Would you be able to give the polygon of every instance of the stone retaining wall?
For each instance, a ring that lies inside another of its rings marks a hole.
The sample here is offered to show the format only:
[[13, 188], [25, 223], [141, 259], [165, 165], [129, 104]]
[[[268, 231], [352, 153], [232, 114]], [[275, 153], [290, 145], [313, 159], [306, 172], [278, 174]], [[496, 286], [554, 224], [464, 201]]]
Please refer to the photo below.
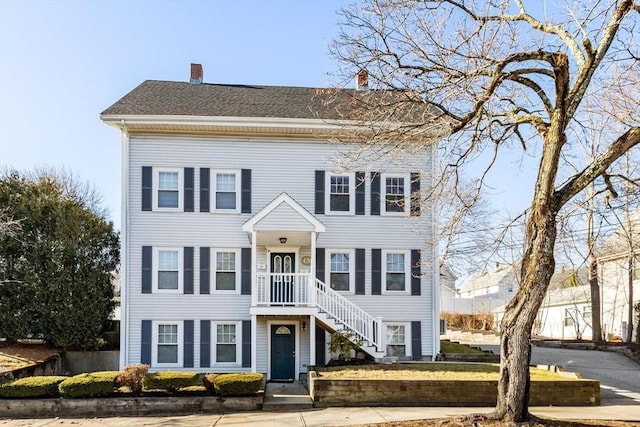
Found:
[[262, 409], [264, 395], [260, 394], [254, 397], [231, 397], [209, 396], [185, 397], [144, 397], [77, 399], [0, 399], [0, 418], [29, 418], [67, 416], [75, 417], [116, 416], [137, 416], [155, 414], [179, 414], [207, 412], [212, 413], [222, 413], [230, 411], [253, 411]]
[[[427, 380], [350, 379], [330, 379], [319, 376], [317, 372], [313, 371], [309, 374], [310, 393], [316, 407], [339, 406], [495, 406], [497, 399], [497, 381]], [[530, 405], [535, 406], [553, 405], [558, 406], [591, 406], [600, 404], [600, 381], [590, 380], [574, 379], [572, 380], [532, 381], [531, 390]]]

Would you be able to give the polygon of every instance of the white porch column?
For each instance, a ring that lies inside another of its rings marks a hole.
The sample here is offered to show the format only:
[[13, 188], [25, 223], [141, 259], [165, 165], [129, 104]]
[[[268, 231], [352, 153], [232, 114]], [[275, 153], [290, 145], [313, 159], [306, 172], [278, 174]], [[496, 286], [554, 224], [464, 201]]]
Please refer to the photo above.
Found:
[[257, 373], [257, 315], [252, 315], [251, 318], [252, 327], [251, 330], [251, 369], [252, 373]]
[[[311, 277], [310, 276], [309, 291], [311, 292], [310, 297], [310, 303], [313, 307], [317, 305], [316, 296], [316, 287], [315, 283], [316, 277], [316, 244], [317, 232], [312, 230], [311, 235], [311, 240], [310, 245], [312, 263], [311, 261], [310, 271]], [[315, 317], [311, 316], [313, 317], [313, 321], [315, 324]], [[315, 354], [313, 356], [315, 359]]]
[[[252, 306], [257, 306], [257, 231], [251, 231], [251, 264], [252, 262], [251, 271], [251, 294]], [[251, 366], [255, 366], [253, 362]], [[255, 321], [253, 324], [255, 325]]]
[[316, 364], [316, 318], [314, 315], [310, 315], [309, 323], [310, 347], [310, 365], [315, 366]]

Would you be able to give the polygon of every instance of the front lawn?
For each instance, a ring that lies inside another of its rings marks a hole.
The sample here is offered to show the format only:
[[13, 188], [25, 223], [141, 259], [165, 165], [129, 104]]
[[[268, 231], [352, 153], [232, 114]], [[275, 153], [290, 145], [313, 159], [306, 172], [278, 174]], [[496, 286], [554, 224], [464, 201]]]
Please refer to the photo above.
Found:
[[477, 354], [484, 354], [484, 351], [473, 348], [468, 345], [460, 344], [461, 343], [452, 342], [448, 340], [440, 340], [440, 353], [454, 353]]
[[[324, 378], [337, 379], [378, 379], [401, 380], [413, 379], [418, 380], [498, 380], [499, 365], [495, 364], [482, 364], [436, 363], [434, 364], [417, 364], [413, 367], [395, 370], [377, 369], [358, 369], [352, 368], [333, 371], [327, 371], [319, 372], [319, 375]], [[531, 380], [567, 380], [568, 378], [559, 374], [545, 370], [534, 368], [530, 368]]]

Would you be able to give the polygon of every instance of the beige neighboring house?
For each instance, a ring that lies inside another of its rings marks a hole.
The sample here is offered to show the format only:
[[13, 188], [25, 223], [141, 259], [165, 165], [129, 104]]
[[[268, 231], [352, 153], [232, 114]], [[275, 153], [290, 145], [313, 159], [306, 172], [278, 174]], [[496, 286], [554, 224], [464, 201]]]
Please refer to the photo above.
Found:
[[[637, 210], [630, 215], [628, 222], [623, 220], [624, 226], [619, 227], [607, 240], [597, 253], [598, 273], [601, 284], [601, 295], [602, 307], [601, 320], [603, 333], [606, 339], [618, 339], [627, 340], [629, 324], [629, 307], [640, 302], [640, 210]], [[634, 325], [633, 342], [637, 336], [637, 312], [633, 312], [632, 317]]]

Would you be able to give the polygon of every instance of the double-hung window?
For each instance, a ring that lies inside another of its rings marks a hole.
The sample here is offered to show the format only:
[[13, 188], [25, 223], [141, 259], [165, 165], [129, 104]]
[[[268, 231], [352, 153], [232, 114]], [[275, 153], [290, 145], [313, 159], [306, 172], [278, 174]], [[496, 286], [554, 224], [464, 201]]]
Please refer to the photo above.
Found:
[[214, 196], [214, 211], [219, 212], [238, 212], [240, 203], [240, 193], [239, 189], [240, 185], [240, 173], [237, 171], [213, 171], [213, 188], [215, 189]]
[[330, 286], [333, 290], [347, 292], [353, 292], [354, 272], [354, 260], [353, 251], [349, 250], [329, 250], [327, 259], [328, 263], [329, 279]]
[[238, 284], [240, 277], [238, 264], [240, 259], [237, 249], [217, 249], [213, 251], [213, 264], [215, 268], [213, 277], [214, 283], [213, 289], [216, 291], [227, 291], [234, 292], [239, 290], [239, 286]]
[[355, 208], [355, 175], [352, 173], [335, 174], [327, 172], [325, 185], [328, 190], [325, 194], [325, 204], [328, 206], [327, 213], [334, 214], [353, 215]]
[[327, 173], [327, 182], [329, 190], [327, 193], [327, 204], [329, 213], [353, 214], [354, 212], [355, 201], [354, 196], [355, 187], [354, 176], [353, 174], [335, 174]]
[[382, 193], [383, 213], [387, 215], [404, 215], [408, 214], [410, 205], [409, 194], [410, 196], [410, 180], [408, 175], [400, 174], [382, 174]]
[[408, 334], [408, 325], [405, 323], [386, 324], [386, 356], [395, 357], [404, 357], [411, 354], [410, 347], [410, 342]]
[[213, 331], [215, 341], [214, 350], [214, 364], [239, 364], [241, 360], [241, 356], [240, 354], [241, 348], [239, 344], [240, 340], [240, 328], [238, 322], [229, 323], [218, 322], [214, 323], [215, 327]]
[[408, 251], [385, 251], [383, 261], [383, 270], [384, 290], [387, 292], [407, 292], [409, 288], [410, 266], [409, 262], [410, 258]]
[[566, 308], [565, 310], [564, 325], [565, 327], [569, 327], [574, 326], [575, 322], [574, 318], [575, 316], [575, 310], [573, 309]]
[[181, 190], [183, 187], [183, 169], [154, 168], [154, 183], [153, 188], [158, 189], [153, 193], [154, 205], [157, 210], [182, 210], [182, 204]]
[[153, 323], [153, 334], [154, 340], [152, 365], [159, 367], [175, 367], [182, 366], [182, 344], [183, 340], [182, 335], [183, 331], [182, 326], [182, 322], [169, 322], [159, 321]]
[[182, 292], [182, 248], [154, 248], [154, 261], [156, 266], [154, 273], [154, 290], [157, 292]]

